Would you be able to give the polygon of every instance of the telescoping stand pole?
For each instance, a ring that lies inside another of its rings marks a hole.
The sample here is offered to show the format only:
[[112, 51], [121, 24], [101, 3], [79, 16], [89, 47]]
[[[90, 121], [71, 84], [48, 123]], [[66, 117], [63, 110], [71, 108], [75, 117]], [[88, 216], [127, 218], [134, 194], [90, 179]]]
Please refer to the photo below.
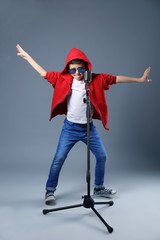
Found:
[[91, 73], [90, 71], [86, 71], [85, 74], [86, 92], [86, 96], [87, 110], [86, 115], [87, 113], [87, 171], [86, 175], [87, 187], [87, 195], [82, 196], [83, 200], [84, 199], [82, 204], [79, 204], [62, 207], [58, 208], [50, 209], [45, 209], [43, 210], [43, 214], [45, 215], [50, 212], [53, 212], [63, 210], [80, 207], [91, 208], [93, 211], [99, 218], [107, 228], [109, 233], [111, 233], [113, 232], [113, 228], [107, 224], [107, 223], [98, 212], [94, 207], [94, 205], [109, 204], [109, 206], [111, 206], [113, 205], [113, 201], [101, 202], [94, 202], [93, 198], [90, 195], [90, 104], [89, 91], [89, 87], [91, 80]]

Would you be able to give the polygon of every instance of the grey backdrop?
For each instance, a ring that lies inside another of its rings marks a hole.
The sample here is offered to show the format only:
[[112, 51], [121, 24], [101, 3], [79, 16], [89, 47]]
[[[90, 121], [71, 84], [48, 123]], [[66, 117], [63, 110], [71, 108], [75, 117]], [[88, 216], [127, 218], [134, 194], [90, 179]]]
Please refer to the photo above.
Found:
[[[153, 83], [133, 84], [121, 84], [113, 86], [106, 92], [106, 96], [109, 108], [109, 132], [104, 129], [100, 121], [94, 121], [108, 153], [108, 162], [105, 181], [116, 184], [119, 180], [117, 173], [124, 177], [128, 172], [133, 174], [140, 173], [159, 173], [160, 167], [160, 153], [159, 149], [160, 135], [160, 129], [159, 125], [160, 119], [159, 106], [160, 76], [159, 72], [160, 62], [160, 33], [159, 29], [160, 19], [160, 1], [156, 0], [119, 0], [115, 1], [103, 0], [84, 0], [78, 1], [66, 0], [0, 0], [0, 107], [1, 111], [0, 118], [0, 164], [2, 191], [2, 195], [7, 192], [4, 198], [10, 208], [10, 195], [8, 191], [14, 189], [12, 196], [17, 200], [17, 196], [28, 189], [28, 197], [32, 191], [32, 198], [35, 192], [41, 190], [43, 202], [44, 188], [50, 165], [56, 149], [59, 136], [63, 122], [65, 116], [59, 116], [49, 122], [50, 111], [53, 89], [51, 85], [43, 79], [21, 58], [17, 56], [16, 46], [17, 42], [43, 67], [48, 71], [61, 71], [65, 64], [66, 56], [73, 46], [85, 52], [93, 65], [93, 72], [102, 72], [117, 75], [126, 75], [136, 77], [140, 77], [148, 66], [151, 66], [150, 77]], [[79, 142], [70, 153], [62, 171], [61, 190], [66, 189], [65, 181], [85, 184], [86, 154], [86, 146]], [[92, 184], [94, 180], [94, 158], [91, 154]], [[126, 177], [125, 182], [129, 181]]]
[[[54, 153], [63, 122], [64, 116], [59, 116], [50, 122], [48, 121], [49, 117], [53, 90], [51, 85], [44, 80], [21, 58], [16, 55], [16, 44], [18, 43], [42, 66], [48, 71], [61, 71], [64, 67], [66, 56], [72, 47], [78, 48], [85, 52], [93, 65], [93, 72], [102, 72], [117, 75], [126, 75], [138, 77], [142, 75], [146, 67], [151, 66], [150, 78], [154, 81], [148, 84], [124, 84], [113, 86], [106, 93], [109, 109], [109, 133], [105, 130], [100, 121], [95, 121], [109, 155], [108, 167], [112, 169], [126, 168], [159, 168], [159, 140], [160, 133], [159, 122], [160, 118], [159, 109], [159, 92], [160, 88], [159, 77], [160, 49], [159, 45], [160, 37], [159, 25], [160, 21], [160, 2], [155, 0], [127, 1], [116, 1], [92, 0], [70, 1], [32, 0], [27, 1], [13, 0], [5, 0], [0, 2], [0, 26], [1, 30], [0, 47], [0, 72], [1, 76], [0, 85], [0, 102], [1, 114], [0, 123], [1, 169], [27, 168], [32, 169], [38, 165], [39, 169], [48, 169]], [[76, 163], [77, 169], [81, 164], [82, 155], [76, 155], [79, 148], [85, 153], [84, 146], [80, 144], [72, 153], [70, 165], [75, 163], [75, 154], [78, 159]]]

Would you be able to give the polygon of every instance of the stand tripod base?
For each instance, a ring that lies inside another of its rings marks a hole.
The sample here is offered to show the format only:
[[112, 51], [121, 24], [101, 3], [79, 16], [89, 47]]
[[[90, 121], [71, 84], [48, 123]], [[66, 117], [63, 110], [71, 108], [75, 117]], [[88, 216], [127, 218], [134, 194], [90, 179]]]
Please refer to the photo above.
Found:
[[109, 233], [112, 233], [113, 232], [113, 228], [107, 224], [107, 223], [98, 212], [94, 207], [94, 205], [109, 204], [109, 206], [112, 206], [114, 204], [113, 201], [103, 202], [94, 202], [94, 201], [90, 196], [86, 195], [82, 197], [84, 200], [82, 204], [72, 205], [59, 208], [49, 209], [45, 209], [43, 210], [43, 214], [45, 215], [50, 212], [53, 212], [63, 210], [74, 208], [80, 207], [91, 208], [93, 211], [99, 218], [107, 228]]

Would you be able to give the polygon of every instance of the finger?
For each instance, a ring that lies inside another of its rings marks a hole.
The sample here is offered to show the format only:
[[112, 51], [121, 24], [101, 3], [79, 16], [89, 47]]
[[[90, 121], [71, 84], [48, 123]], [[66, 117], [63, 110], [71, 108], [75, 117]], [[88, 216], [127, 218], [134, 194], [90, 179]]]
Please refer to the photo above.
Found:
[[21, 53], [17, 53], [18, 56], [23, 56], [23, 54]]
[[21, 52], [19, 51], [24, 51], [18, 43], [17, 46], [16, 46], [18, 51]]
[[17, 45], [16, 47], [18, 52], [20, 52], [21, 51], [20, 46]]
[[16, 46], [17, 49], [21, 47], [20, 46], [18, 43]]
[[146, 69], [147, 73], [148, 74], [149, 74], [151, 67], [149, 67]]
[[[150, 67], [147, 68], [144, 73], [144, 75], [147, 79], [150, 71]], [[148, 80], [148, 79], [147, 80]]]
[[149, 67], [144, 71], [147, 73], [149, 73], [150, 69], [150, 67]]

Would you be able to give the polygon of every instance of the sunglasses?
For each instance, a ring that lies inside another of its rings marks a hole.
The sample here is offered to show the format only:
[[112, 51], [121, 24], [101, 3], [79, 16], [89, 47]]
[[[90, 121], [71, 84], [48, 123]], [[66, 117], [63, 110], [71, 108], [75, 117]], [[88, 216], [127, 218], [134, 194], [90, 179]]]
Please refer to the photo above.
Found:
[[83, 73], [87, 70], [83, 68], [77, 68], [79, 69], [72, 68], [74, 69], [69, 69], [68, 72], [72, 74], [76, 73], [76, 71], [77, 69], [79, 73]]

